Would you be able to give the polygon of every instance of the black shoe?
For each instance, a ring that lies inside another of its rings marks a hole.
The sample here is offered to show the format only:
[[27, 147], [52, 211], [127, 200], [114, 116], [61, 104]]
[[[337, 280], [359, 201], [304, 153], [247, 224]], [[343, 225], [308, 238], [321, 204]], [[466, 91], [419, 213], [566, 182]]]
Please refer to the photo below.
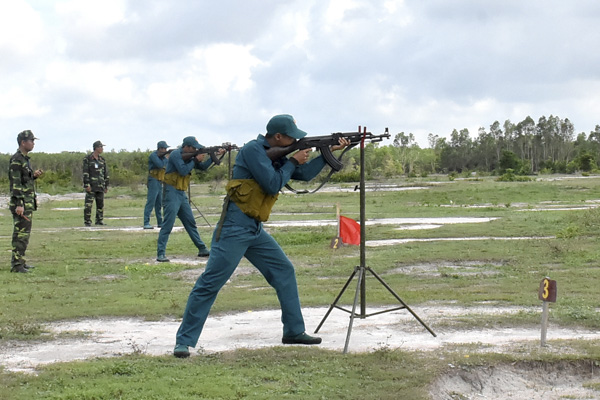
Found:
[[190, 354], [188, 346], [181, 344], [176, 344], [175, 348], [174, 349], [173, 355], [178, 358], [186, 358], [190, 356]]
[[161, 262], [170, 262], [170, 260], [164, 255], [158, 255], [156, 261]]
[[35, 269], [35, 266], [29, 265], [25, 265], [25, 269], [29, 270], [31, 269]]
[[90, 227], [91, 226], [91, 222], [84, 222], [84, 224], [86, 227]]
[[305, 344], [307, 345], [320, 344], [322, 340], [320, 337], [314, 337], [307, 334], [304, 332], [298, 335], [290, 337], [282, 336], [282, 344]]
[[101, 221], [98, 221], [94, 224], [97, 225], [101, 226], [106, 225], [105, 223]]
[[10, 271], [10, 272], [21, 273], [27, 273], [29, 272], [28, 269], [23, 266], [19, 266], [21, 265], [17, 266], [13, 266]]
[[198, 257], [209, 257], [210, 255], [210, 254], [209, 250], [205, 247], [204, 249], [198, 251]]

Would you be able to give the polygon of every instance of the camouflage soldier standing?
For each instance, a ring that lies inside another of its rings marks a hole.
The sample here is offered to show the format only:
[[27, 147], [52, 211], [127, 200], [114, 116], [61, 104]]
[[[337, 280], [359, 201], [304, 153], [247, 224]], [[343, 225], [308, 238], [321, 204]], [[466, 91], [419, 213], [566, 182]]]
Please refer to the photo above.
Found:
[[86, 156], [83, 160], [83, 185], [86, 192], [85, 196], [84, 215], [84, 222], [85, 226], [91, 226], [91, 222], [92, 206], [95, 199], [96, 202], [96, 212], [95, 225], [105, 225], [103, 221], [104, 195], [107, 192], [109, 183], [109, 175], [105, 160], [101, 155], [103, 152], [103, 145], [101, 141], [97, 141], [93, 143], [93, 152]]
[[14, 226], [12, 241], [12, 249], [11, 272], [26, 273], [33, 267], [26, 264], [25, 255], [29, 241], [32, 224], [33, 211], [37, 210], [37, 205], [34, 180], [43, 174], [42, 170], [33, 171], [30, 164], [28, 154], [34, 147], [36, 138], [30, 130], [26, 130], [18, 134], [17, 139], [19, 148], [15, 154], [10, 158], [9, 169], [10, 191], [11, 195], [9, 208], [13, 216]]

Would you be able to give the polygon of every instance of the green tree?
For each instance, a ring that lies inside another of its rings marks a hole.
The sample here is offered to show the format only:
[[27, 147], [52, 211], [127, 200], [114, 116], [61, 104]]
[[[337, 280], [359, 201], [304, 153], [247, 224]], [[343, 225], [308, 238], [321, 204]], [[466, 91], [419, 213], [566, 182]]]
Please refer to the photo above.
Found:
[[514, 152], [510, 151], [504, 150], [499, 161], [500, 173], [506, 173], [508, 170], [519, 171], [521, 170], [522, 161], [519, 158]]

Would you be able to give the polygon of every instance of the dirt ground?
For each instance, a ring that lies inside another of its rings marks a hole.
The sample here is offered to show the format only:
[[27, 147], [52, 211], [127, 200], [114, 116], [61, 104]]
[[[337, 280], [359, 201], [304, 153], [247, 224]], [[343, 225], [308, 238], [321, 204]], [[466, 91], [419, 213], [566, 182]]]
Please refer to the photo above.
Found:
[[[366, 352], [385, 349], [435, 351], [456, 345], [473, 344], [479, 346], [473, 351], [490, 352], [520, 352], [540, 349], [540, 330], [533, 328], [514, 328], [459, 330], [436, 328], [436, 322], [463, 315], [516, 313], [525, 309], [514, 307], [496, 307], [484, 306], [466, 309], [447, 305], [443, 306], [408, 307], [434, 331], [436, 337], [427, 331], [407, 309], [403, 309], [354, 319], [350, 328], [350, 314], [335, 308], [325, 319], [328, 308], [306, 308], [304, 312], [308, 332], [313, 332], [324, 318], [323, 324], [318, 334], [324, 339], [321, 348], [342, 352], [348, 339], [348, 352]], [[45, 328], [58, 339], [34, 343], [8, 343], [0, 348], [0, 363], [7, 371], [36, 373], [36, 368], [44, 364], [102, 357], [111, 357], [131, 353], [140, 353], [152, 355], [167, 355], [172, 352], [176, 330], [180, 322], [176, 320], [148, 321], [132, 318], [112, 318], [108, 319], [89, 319], [48, 324]], [[560, 368], [549, 371], [547, 366], [515, 365], [494, 368], [486, 367], [468, 370], [449, 365], [449, 373], [439, 378], [431, 390], [432, 400], [481, 399], [515, 399], [519, 400], [572, 398], [581, 399], [598, 399], [599, 392], [584, 387], [586, 383], [599, 381], [598, 372], [585, 366]], [[192, 357], [200, 357], [204, 354], [247, 348], [251, 349], [281, 345], [280, 310], [248, 311], [241, 313], [210, 316], [197, 346], [192, 352]], [[592, 331], [549, 327], [547, 338], [549, 345], [542, 351], [553, 352], [562, 351], [560, 347], [553, 347], [552, 340], [563, 339], [600, 340], [600, 333]], [[385, 309], [367, 307], [366, 316]], [[343, 307], [351, 311], [351, 305]], [[360, 303], [356, 313], [360, 314]]]
[[[470, 345], [474, 352], [520, 353], [538, 351], [558, 354], [565, 351], [557, 341], [578, 339], [599, 342], [600, 333], [588, 330], [553, 327], [551, 323], [547, 335], [548, 347], [540, 347], [540, 328], [454, 329], [447, 322], [453, 318], [476, 314], [497, 315], [522, 311], [538, 311], [542, 310], [482, 305], [478, 307], [462, 308], [445, 303], [410, 308], [435, 332], [435, 337], [420, 324], [407, 308], [375, 315], [369, 315], [385, 309], [366, 307], [367, 318], [356, 318], [351, 322], [349, 313], [334, 309], [325, 319], [328, 307], [303, 309], [308, 333], [312, 332], [323, 322], [318, 335], [324, 339], [321, 348], [342, 352], [347, 345], [348, 352], [366, 352], [385, 349], [432, 351], [450, 349], [457, 345]], [[53, 339], [26, 344], [15, 342], [0, 345], [0, 365], [9, 371], [35, 374], [38, 368], [46, 364], [135, 353], [154, 355], [169, 355], [172, 351], [179, 320], [146, 321], [134, 318], [110, 318], [106, 319], [87, 319], [46, 324], [45, 328]], [[497, 399], [529, 400], [534, 399], [600, 399], [600, 392], [590, 389], [589, 384], [599, 385], [600, 379], [596, 364], [583, 362], [551, 365], [540, 363], [527, 363], [467, 369], [448, 364], [448, 374], [438, 378], [431, 389], [431, 399], [436, 400]], [[204, 354], [246, 348], [251, 349], [281, 345], [280, 310], [249, 310], [245, 312], [210, 316], [192, 357], [200, 357]], [[433, 229], [445, 223], [460, 223], [464, 221], [405, 220], [377, 222], [398, 224], [400, 229]], [[428, 266], [414, 266], [414, 273], [433, 273]], [[195, 279], [201, 271], [192, 268], [183, 279]], [[398, 244], [392, 240], [385, 243], [367, 243], [367, 247]], [[237, 274], [251, 273], [247, 266], [239, 266]], [[171, 261], [197, 265], [197, 261], [175, 259]], [[328, 223], [333, 221], [303, 221], [302, 224]], [[120, 229], [144, 232], [141, 226]], [[552, 209], [560, 205], [549, 204], [542, 209]], [[585, 208], [598, 206], [598, 204], [587, 204]], [[348, 311], [352, 305], [343, 305]], [[0, 197], [0, 209], [4, 206]], [[465, 271], [465, 265], [458, 266]]]

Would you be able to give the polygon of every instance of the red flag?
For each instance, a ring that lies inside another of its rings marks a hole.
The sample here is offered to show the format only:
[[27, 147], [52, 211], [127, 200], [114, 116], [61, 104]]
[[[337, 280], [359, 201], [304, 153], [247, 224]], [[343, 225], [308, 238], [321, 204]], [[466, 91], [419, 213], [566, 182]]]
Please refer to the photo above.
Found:
[[343, 243], [348, 244], [360, 245], [360, 224], [354, 220], [340, 215], [339, 219], [340, 229], [340, 236]]

